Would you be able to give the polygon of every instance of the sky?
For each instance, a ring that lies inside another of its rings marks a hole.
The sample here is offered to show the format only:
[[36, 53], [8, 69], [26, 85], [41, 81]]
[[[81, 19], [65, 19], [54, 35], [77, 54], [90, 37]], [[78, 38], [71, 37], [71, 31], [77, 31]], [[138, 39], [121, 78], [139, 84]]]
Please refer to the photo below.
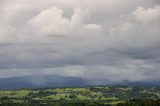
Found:
[[159, 80], [160, 78], [160, 14], [160, 0], [0, 0], [0, 78], [12, 77], [28, 75], [36, 75], [43, 74], [81, 77], [87, 79], [105, 79], [113, 81], [121, 81], [126, 80], [130, 81]]

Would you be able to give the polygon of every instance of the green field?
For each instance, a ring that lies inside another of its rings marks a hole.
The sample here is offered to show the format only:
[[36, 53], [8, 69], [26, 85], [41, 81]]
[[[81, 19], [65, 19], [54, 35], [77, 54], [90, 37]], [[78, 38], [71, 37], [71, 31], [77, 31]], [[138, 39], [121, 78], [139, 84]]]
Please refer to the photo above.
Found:
[[63, 88], [33, 89], [27, 89], [7, 90], [0, 90], [0, 106], [160, 106], [160, 89], [152, 87], [149, 88], [125, 87], [101, 86], [96, 86], [98, 87], [93, 86], [95, 87], [75, 88]]

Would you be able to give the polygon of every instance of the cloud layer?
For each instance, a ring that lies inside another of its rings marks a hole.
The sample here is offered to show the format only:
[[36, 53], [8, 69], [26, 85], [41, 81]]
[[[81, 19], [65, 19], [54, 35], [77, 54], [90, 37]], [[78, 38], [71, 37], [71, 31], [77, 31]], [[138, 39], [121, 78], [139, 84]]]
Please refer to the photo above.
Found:
[[81, 1], [75, 0], [71, 0], [67, 1], [63, 0], [49, 0], [43, 1], [33, 0], [1, 0], [0, 3], [0, 66], [0, 77], [9, 77], [25, 75], [42, 74], [57, 74], [67, 76], [76, 76], [91, 79], [107, 79], [115, 81], [129, 80], [130, 81], [153, 80], [159, 79], [160, 71], [159, 72], [160, 64], [160, 21], [160, 4], [159, 0], [137, 0], [133, 1], [129, 0], [100, 0], [102, 1], [94, 0], [85, 0]]

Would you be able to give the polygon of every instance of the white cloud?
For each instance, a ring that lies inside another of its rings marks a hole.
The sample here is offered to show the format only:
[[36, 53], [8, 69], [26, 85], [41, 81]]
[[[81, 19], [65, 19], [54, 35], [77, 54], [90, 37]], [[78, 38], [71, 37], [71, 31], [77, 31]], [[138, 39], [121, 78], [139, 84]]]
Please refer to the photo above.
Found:
[[[44, 35], [76, 35], [81, 35], [86, 34], [84, 35], [94, 34], [98, 34], [98, 32], [102, 31], [102, 27], [100, 25], [94, 24], [87, 24], [83, 23], [85, 15], [86, 15], [85, 12], [86, 14], [85, 10], [79, 9], [75, 9], [73, 16], [69, 19], [63, 16], [63, 10], [56, 7], [52, 7], [49, 9], [43, 10], [42, 12], [35, 17], [29, 21], [29, 24], [35, 28], [38, 33]], [[92, 33], [93, 31], [94, 33]]]
[[132, 13], [133, 15], [137, 20], [137, 21], [145, 23], [159, 23], [160, 21], [160, 13], [159, 15], [160, 11], [160, 6], [155, 6], [154, 8], [150, 8], [146, 9], [140, 6], [140, 7], [137, 8], [136, 11], [135, 11]]
[[155, 6], [155, 7], [144, 9], [144, 7], [138, 7], [130, 13], [128, 14], [124, 14], [119, 17], [119, 21], [116, 23], [110, 23], [112, 24], [110, 28], [109, 26], [109, 31], [110, 37], [107, 37], [114, 43], [113, 47], [114, 46], [118, 49], [123, 51], [124, 50], [134, 50], [143, 48], [147, 49], [150, 48], [157, 47], [160, 41], [160, 33], [158, 30], [160, 26], [159, 19], [160, 19], [159, 10], [159, 6]]

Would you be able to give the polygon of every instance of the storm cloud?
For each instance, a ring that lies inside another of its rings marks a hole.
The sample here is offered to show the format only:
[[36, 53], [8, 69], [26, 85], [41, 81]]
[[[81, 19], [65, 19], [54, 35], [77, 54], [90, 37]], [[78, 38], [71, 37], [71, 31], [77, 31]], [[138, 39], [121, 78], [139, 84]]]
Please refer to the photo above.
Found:
[[47, 0], [43, 1], [35, 0], [1, 0], [0, 3], [0, 77], [10, 77], [27, 75], [48, 74], [53, 74], [67, 76], [76, 76], [88, 79], [106, 79], [116, 81], [120, 81], [127, 80], [131, 81], [154, 80], [159, 79], [160, 71], [160, 4], [159, 0], [105, 0], [81, 0], [83, 1], [75, 0]]

